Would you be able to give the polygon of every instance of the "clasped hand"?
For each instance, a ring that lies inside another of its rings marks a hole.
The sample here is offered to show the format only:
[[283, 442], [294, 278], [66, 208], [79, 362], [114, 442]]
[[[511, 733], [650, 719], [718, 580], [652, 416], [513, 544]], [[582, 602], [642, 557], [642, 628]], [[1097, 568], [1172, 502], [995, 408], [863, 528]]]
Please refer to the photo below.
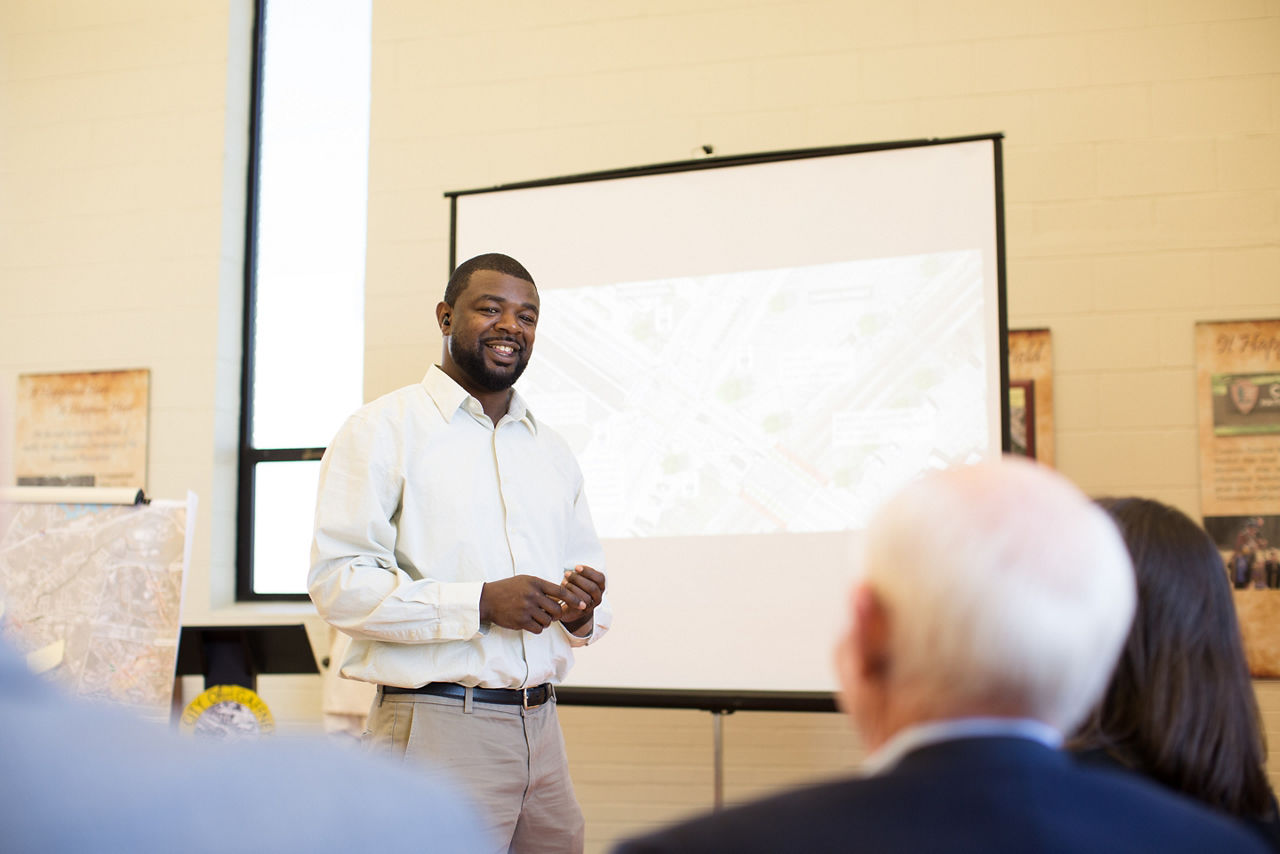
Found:
[[595, 608], [601, 603], [605, 585], [605, 575], [589, 566], [579, 565], [566, 572], [562, 584], [556, 584], [535, 576], [523, 575], [483, 584], [480, 597], [480, 619], [506, 628], [524, 630], [537, 634], [555, 621], [560, 621], [573, 633], [590, 622]]

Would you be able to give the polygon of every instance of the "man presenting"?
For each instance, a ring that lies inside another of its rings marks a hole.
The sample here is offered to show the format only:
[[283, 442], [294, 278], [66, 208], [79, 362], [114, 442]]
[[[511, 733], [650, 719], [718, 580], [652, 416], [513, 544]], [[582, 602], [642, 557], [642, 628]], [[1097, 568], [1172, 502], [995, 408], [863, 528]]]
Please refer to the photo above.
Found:
[[1134, 581], [1124, 545], [1109, 519], [1063, 478], [1031, 463], [1011, 460], [935, 473], [907, 487], [872, 519], [861, 555], [864, 575], [851, 594], [851, 625], [838, 639], [836, 657], [841, 703], [860, 731], [870, 755], [859, 777], [789, 793], [668, 829], [623, 845], [622, 852], [766, 852], [801, 851], [932, 852], [1261, 852], [1262, 842], [1226, 818], [1127, 773], [1080, 767], [1059, 748], [1063, 732], [1070, 732], [1103, 692], [1135, 611]]
[[[604, 594], [603, 553], [587, 508], [581, 472], [565, 441], [537, 420], [512, 386], [531, 358], [540, 301], [530, 273], [508, 255], [486, 254], [465, 262], [453, 273], [436, 313], [444, 342], [441, 364], [430, 368], [421, 383], [384, 395], [352, 415], [330, 445], [322, 460], [308, 590], [321, 616], [354, 639], [340, 672], [347, 677], [380, 685], [368, 722], [371, 750], [446, 768], [490, 817], [504, 852], [571, 852], [583, 850], [585, 824], [571, 785], [552, 685], [563, 680], [573, 663], [573, 648], [597, 641], [608, 629], [611, 616]], [[407, 815], [406, 841], [431, 849], [430, 826], [417, 827]]]

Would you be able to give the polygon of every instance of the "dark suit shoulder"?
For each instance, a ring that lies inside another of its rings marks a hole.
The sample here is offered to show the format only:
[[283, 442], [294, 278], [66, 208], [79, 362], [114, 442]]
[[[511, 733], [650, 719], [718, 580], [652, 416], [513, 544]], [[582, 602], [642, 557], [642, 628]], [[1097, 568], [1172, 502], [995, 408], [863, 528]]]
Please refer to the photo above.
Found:
[[934, 744], [907, 755], [894, 769], [874, 777], [847, 779], [786, 793], [662, 830], [620, 847], [621, 852], [772, 852], [794, 850], [934, 851], [961, 854], [984, 852], [1140, 852], [1258, 854], [1266, 850], [1249, 831], [1191, 802], [1124, 775], [1079, 767], [1061, 752], [1019, 738], [980, 738]]
[[[1069, 755], [1078, 763], [1088, 768], [1103, 769], [1113, 772], [1134, 776], [1146, 781], [1155, 783], [1165, 790], [1180, 795], [1184, 794], [1127, 763], [1124, 759], [1101, 748], [1071, 750]], [[1262, 838], [1271, 851], [1280, 854], [1280, 807], [1277, 803], [1275, 796], [1271, 793], [1269, 810], [1267, 816], [1247, 817], [1237, 817], [1238, 821]]]

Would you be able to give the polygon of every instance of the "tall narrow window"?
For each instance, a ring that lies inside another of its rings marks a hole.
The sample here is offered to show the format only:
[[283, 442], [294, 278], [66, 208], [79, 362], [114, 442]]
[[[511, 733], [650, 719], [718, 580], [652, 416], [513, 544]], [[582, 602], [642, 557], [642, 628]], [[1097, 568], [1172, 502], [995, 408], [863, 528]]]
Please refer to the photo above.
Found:
[[304, 594], [319, 456], [345, 417], [360, 405], [363, 368], [363, 290], [366, 236], [371, 37], [371, 0], [258, 0], [254, 135], [251, 159], [241, 439], [237, 599], [290, 598]]

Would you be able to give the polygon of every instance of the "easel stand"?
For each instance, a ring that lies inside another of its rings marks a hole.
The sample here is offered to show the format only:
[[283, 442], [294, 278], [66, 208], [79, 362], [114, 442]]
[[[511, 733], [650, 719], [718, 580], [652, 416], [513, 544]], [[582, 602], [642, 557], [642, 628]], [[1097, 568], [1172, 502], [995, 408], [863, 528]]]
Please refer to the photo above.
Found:
[[713, 810], [717, 812], [723, 808], [724, 796], [724, 750], [723, 723], [725, 715], [732, 714], [732, 710], [720, 709], [711, 710], [713, 729]]

